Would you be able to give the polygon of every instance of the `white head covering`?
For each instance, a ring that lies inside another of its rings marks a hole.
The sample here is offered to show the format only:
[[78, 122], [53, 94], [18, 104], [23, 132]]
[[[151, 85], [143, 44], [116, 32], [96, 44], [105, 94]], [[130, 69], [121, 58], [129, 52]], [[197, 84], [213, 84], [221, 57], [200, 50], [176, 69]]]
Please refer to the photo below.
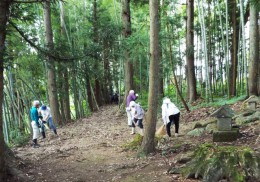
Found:
[[33, 106], [36, 106], [40, 104], [41, 103], [37, 100], [34, 100], [33, 102]]
[[130, 94], [134, 94], [134, 90], [130, 90], [129, 93]]
[[163, 104], [167, 104], [171, 103], [171, 100], [169, 98], [165, 98], [163, 101]]
[[129, 103], [129, 107], [132, 107], [136, 105], [135, 101], [132, 101]]

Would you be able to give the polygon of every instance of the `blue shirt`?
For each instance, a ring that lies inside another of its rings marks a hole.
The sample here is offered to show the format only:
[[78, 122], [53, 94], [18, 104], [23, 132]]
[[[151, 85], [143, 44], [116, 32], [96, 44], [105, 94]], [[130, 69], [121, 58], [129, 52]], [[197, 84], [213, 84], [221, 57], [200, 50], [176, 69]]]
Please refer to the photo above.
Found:
[[36, 121], [36, 124], [39, 125], [39, 121], [38, 123], [39, 118], [37, 108], [34, 106], [33, 106], [30, 111], [30, 116], [32, 121]]

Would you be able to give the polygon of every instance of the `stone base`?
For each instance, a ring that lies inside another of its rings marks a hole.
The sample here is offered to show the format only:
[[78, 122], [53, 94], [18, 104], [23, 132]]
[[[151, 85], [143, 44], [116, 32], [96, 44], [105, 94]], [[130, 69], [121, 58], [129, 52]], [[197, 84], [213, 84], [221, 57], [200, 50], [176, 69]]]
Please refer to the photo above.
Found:
[[213, 136], [213, 142], [230, 142], [234, 141], [238, 138], [239, 130], [238, 128], [232, 128], [232, 130], [230, 131], [214, 131]]

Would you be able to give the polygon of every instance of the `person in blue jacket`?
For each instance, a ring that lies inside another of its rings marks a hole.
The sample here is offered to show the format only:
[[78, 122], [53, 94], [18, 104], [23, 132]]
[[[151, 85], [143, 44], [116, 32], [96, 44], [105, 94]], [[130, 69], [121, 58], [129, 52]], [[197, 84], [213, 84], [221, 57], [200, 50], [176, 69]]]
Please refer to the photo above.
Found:
[[33, 101], [33, 105], [31, 109], [30, 110], [31, 124], [33, 132], [33, 146], [34, 148], [38, 148], [39, 146], [37, 142], [37, 138], [38, 138], [40, 133], [39, 128], [41, 128], [41, 126], [39, 122], [38, 107], [39, 109], [40, 103], [38, 100], [34, 100], [36, 101]]

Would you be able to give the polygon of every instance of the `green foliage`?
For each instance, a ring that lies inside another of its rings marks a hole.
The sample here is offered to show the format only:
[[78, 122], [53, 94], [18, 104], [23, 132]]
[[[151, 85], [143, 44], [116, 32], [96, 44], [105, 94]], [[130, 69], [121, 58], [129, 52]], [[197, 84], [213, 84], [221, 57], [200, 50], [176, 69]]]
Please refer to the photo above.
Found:
[[131, 141], [122, 145], [121, 147], [125, 150], [137, 150], [141, 145], [143, 138], [140, 134], [137, 134], [133, 137], [135, 138]]
[[256, 178], [260, 177], [259, 170], [259, 157], [255, 156], [253, 150], [247, 147], [222, 146], [215, 146], [211, 144], [203, 144], [194, 152], [193, 156], [193, 160], [186, 165], [182, 170], [182, 174], [187, 178], [193, 177], [198, 178], [203, 178], [203, 181], [217, 181], [221, 179], [228, 179], [231, 181], [242, 182], [249, 178]]
[[189, 107], [193, 110], [203, 107], [217, 107], [222, 106], [226, 104], [233, 104], [239, 101], [241, 101], [245, 99], [246, 97], [246, 95], [241, 95], [243, 96], [235, 97], [234, 97], [230, 99], [223, 97], [219, 98], [215, 98], [214, 97], [213, 102], [201, 102], [195, 105], [196, 106], [194, 106]]
[[10, 142], [9, 145], [10, 146], [12, 147], [13, 146], [19, 147], [24, 145], [29, 141], [31, 136], [28, 134], [19, 135], [19, 136], [14, 133], [16, 131], [11, 131], [11, 137], [12, 137]]

